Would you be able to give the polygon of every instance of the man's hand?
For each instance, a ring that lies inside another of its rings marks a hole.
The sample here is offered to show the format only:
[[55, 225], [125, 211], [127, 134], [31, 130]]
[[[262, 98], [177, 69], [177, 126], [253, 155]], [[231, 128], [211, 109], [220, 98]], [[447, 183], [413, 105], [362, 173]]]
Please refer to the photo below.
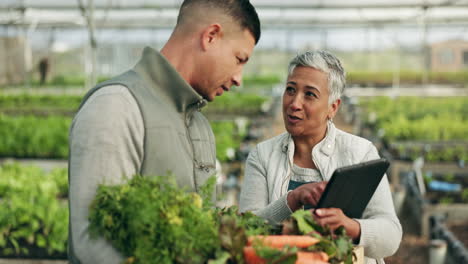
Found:
[[300, 208], [304, 205], [310, 205], [315, 208], [328, 182], [324, 181], [323, 182], [319, 182], [304, 184], [289, 193], [287, 199], [288, 205], [293, 212]]
[[332, 231], [333, 232], [341, 226], [345, 228], [347, 235], [351, 237], [355, 243], [359, 241], [361, 231], [359, 222], [346, 216], [341, 209], [337, 208], [321, 208], [315, 210], [313, 215], [316, 221], [322, 226], [329, 226]]

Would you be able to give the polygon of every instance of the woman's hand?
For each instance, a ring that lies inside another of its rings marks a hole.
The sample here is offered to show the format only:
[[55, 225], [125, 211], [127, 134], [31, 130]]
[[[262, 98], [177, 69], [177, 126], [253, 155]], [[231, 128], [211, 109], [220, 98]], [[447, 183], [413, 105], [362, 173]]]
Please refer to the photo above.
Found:
[[316, 221], [322, 226], [329, 226], [332, 231], [333, 232], [341, 226], [345, 228], [347, 235], [351, 237], [355, 243], [359, 242], [360, 235], [361, 231], [359, 222], [346, 216], [341, 209], [337, 208], [321, 208], [315, 210], [313, 215]]
[[294, 212], [300, 208], [304, 205], [310, 205], [315, 208], [328, 182], [324, 181], [322, 182], [316, 182], [312, 183], [304, 184], [290, 192], [289, 193], [287, 199], [288, 205], [290, 209]]

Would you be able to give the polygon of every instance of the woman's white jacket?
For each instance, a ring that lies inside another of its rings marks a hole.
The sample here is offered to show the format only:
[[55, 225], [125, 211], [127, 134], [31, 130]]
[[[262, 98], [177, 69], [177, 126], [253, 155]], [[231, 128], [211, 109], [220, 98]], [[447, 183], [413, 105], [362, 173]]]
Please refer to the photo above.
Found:
[[[245, 174], [240, 197], [240, 212], [250, 211], [274, 223], [278, 223], [290, 216], [292, 212], [287, 204], [287, 190], [291, 173], [291, 164], [293, 164], [294, 144], [292, 138], [289, 133], [284, 133], [273, 138], [260, 143], [251, 152], [246, 162]], [[398, 248], [402, 237], [402, 229], [394, 208], [388, 180], [385, 174], [364, 212], [362, 219], [356, 219], [361, 225], [361, 234], [359, 245], [363, 245], [367, 263], [383, 263], [383, 258], [394, 254]], [[314, 162], [321, 174], [324, 181], [328, 181], [335, 169], [379, 158], [378, 151], [371, 142], [363, 138], [349, 134], [336, 128], [330, 121], [327, 127], [326, 137], [314, 147], [311, 154]]]

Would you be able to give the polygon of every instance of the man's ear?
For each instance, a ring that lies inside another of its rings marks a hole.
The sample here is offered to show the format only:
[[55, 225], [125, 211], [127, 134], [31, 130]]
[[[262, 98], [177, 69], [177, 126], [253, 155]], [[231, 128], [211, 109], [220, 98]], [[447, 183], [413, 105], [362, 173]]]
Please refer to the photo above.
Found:
[[208, 26], [202, 31], [201, 38], [201, 44], [202, 50], [207, 50], [211, 46], [221, 39], [223, 32], [221, 25], [216, 23], [217, 24], [212, 24]]
[[329, 119], [333, 119], [337, 112], [341, 103], [341, 99], [336, 99], [330, 106], [329, 104], [328, 118]]

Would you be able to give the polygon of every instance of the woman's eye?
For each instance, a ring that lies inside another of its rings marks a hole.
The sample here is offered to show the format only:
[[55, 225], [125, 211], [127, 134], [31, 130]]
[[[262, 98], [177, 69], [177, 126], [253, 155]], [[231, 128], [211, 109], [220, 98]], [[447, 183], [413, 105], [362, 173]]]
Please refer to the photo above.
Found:
[[286, 92], [289, 94], [293, 94], [295, 91], [296, 90], [292, 87], [286, 87]]
[[317, 97], [315, 93], [311, 92], [307, 92], [305, 93], [307, 97]]

